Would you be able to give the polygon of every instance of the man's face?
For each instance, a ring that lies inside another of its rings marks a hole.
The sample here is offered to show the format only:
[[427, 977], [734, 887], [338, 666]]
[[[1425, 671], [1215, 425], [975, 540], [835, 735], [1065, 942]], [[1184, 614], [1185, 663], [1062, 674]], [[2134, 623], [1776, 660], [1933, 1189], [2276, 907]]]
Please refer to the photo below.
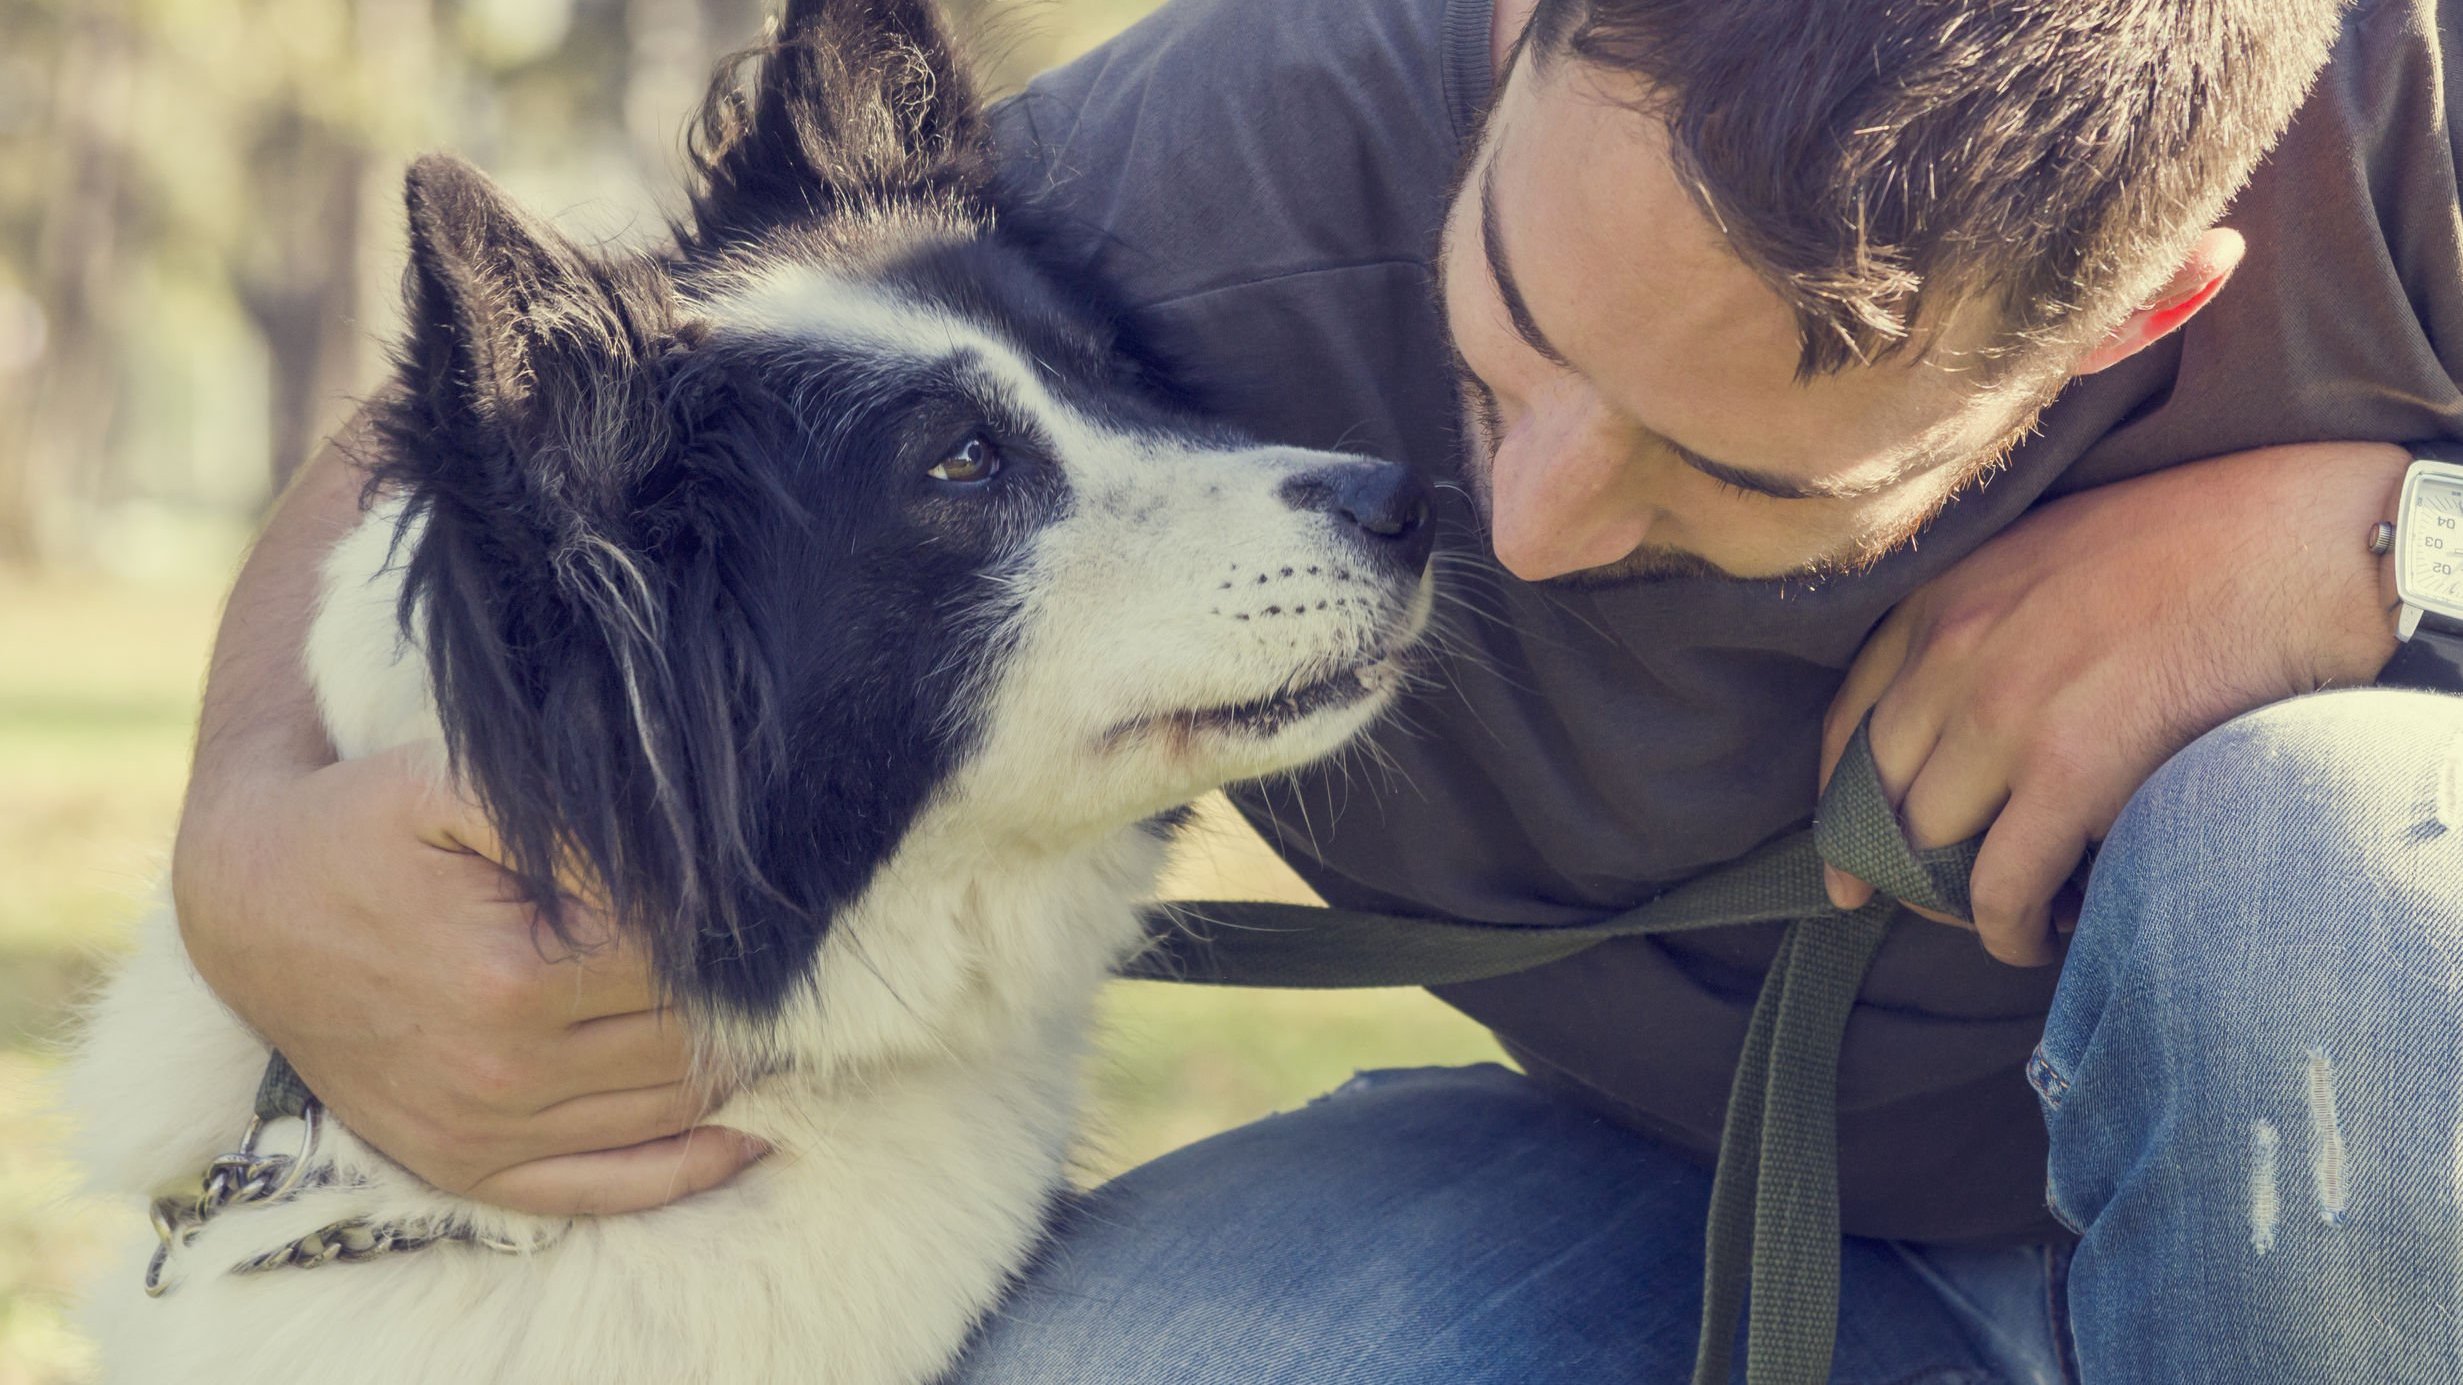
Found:
[[1441, 295], [1462, 371], [1469, 483], [1489, 521], [1497, 558], [1522, 579], [1601, 581], [1684, 575], [1763, 578], [1855, 568], [1907, 542], [1970, 477], [2028, 427], [2059, 376], [2016, 371], [2013, 384], [1990, 390], [1944, 346], [1799, 382], [1797, 321], [1782, 299], [1734, 254], [1678, 181], [1661, 123], [1636, 112], [1639, 87], [1566, 56], [1537, 65], [1528, 52], [1515, 61], [1447, 219], [1441, 258]]

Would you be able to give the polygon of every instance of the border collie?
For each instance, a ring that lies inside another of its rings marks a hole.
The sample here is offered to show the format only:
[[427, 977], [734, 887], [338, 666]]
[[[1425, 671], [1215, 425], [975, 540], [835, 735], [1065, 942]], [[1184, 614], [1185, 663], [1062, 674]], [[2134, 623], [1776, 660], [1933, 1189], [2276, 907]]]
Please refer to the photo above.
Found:
[[[658, 253], [585, 252], [520, 212], [469, 166], [431, 157], [409, 171], [409, 329], [378, 422], [369, 510], [331, 555], [305, 658], [327, 729], [345, 757], [416, 742], [487, 807], [522, 885], [551, 917], [557, 880], [592, 882], [690, 1020], [702, 1067], [734, 1089], [712, 1119], [766, 1140], [773, 1152], [725, 1187], [641, 1214], [548, 1220], [479, 1205], [426, 1185], [330, 1122], [300, 1168], [177, 1233], [144, 1292], [157, 1237], [139, 1226], [87, 1313], [114, 1385], [340, 1380], [356, 1385], [887, 1385], [941, 1376], [1039, 1244], [1063, 1188], [1094, 993], [1140, 940], [1171, 809], [1224, 781], [1272, 773], [1335, 751], [1391, 700], [1431, 604], [1424, 495], [1400, 466], [1248, 443], [1199, 422], [1166, 399], [1097, 295], [1050, 268], [994, 177], [981, 110], [924, 0], [795, 0], [752, 65], [723, 71], [699, 126], [689, 214]], [[70, 1082], [94, 1182], [117, 1198], [187, 1197], [246, 1122], [268, 1051], [193, 975], [166, 908], [100, 1001]], [[307, 1239], [351, 1229], [421, 1247], [342, 1263], [264, 1268]], [[261, 1132], [262, 1150], [296, 1148], [305, 1123], [284, 1117]]]

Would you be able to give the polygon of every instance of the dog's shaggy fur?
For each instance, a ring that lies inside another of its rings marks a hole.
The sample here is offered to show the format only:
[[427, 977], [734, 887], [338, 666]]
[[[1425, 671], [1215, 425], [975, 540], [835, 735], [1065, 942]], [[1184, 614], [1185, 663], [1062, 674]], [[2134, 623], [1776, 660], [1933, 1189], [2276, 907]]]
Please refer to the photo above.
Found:
[[[226, 1211], [170, 1259], [167, 1296], [139, 1291], [153, 1236], [139, 1224], [89, 1309], [117, 1385], [248, 1383], [886, 1385], [939, 1375], [1036, 1246], [1062, 1183], [1091, 996], [1142, 935], [1136, 911], [1165, 849], [1154, 819], [1206, 788], [1328, 754], [1381, 709], [1428, 611], [1425, 507], [1399, 467], [1250, 445], [1198, 426], [1163, 402], [1094, 297], [1041, 265], [994, 185], [980, 115], [935, 18], [916, 0], [797, 2], [747, 80], [724, 76], [700, 129], [701, 174], [672, 251], [614, 258], [583, 252], [522, 215], [467, 166], [432, 158], [411, 171], [411, 329], [380, 424], [371, 511], [331, 556], [306, 659], [330, 735], [345, 757], [416, 743], [485, 804], [521, 884], [552, 918], [557, 880], [593, 882], [691, 1022], [705, 1067], [738, 1083], [713, 1120], [769, 1141], [774, 1153], [724, 1188], [640, 1215], [544, 1220], [480, 1206], [428, 1186], [335, 1126], [296, 1196]], [[193, 1184], [244, 1123], [267, 1051], [192, 974], [166, 910], [97, 1008], [71, 1083], [95, 1182], [130, 1204]], [[411, 1233], [469, 1232], [521, 1248], [510, 1254], [455, 1240], [369, 1262], [235, 1275], [234, 1267], [317, 1229], [359, 1218]], [[278, 1121], [265, 1147], [295, 1144], [297, 1121]]]

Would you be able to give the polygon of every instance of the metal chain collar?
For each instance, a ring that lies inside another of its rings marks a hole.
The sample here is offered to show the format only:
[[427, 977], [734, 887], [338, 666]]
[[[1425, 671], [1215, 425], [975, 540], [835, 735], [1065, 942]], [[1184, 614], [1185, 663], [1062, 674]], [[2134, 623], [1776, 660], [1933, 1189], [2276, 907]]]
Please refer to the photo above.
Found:
[[[161, 1297], [177, 1284], [167, 1272], [173, 1253], [190, 1245], [208, 1221], [229, 1208], [286, 1202], [307, 1188], [323, 1186], [327, 1178], [307, 1173], [323, 1132], [323, 1109], [312, 1097], [295, 1102], [304, 1132], [296, 1152], [267, 1154], [256, 1149], [268, 1119], [263, 1112], [252, 1116], [236, 1149], [215, 1158], [208, 1166], [196, 1197], [166, 1196], [152, 1203], [151, 1220], [160, 1241], [147, 1266], [143, 1284], [148, 1296]], [[443, 1241], [459, 1241], [503, 1253], [519, 1253], [525, 1247], [466, 1229], [418, 1232], [357, 1218], [336, 1222], [231, 1267], [230, 1273], [247, 1274], [288, 1267], [309, 1268], [336, 1262], [355, 1262], [422, 1249]]]

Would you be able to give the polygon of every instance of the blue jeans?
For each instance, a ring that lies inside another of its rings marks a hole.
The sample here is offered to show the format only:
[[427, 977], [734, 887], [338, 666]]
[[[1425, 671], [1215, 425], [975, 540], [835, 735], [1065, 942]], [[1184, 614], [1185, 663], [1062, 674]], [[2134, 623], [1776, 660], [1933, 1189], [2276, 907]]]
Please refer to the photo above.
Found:
[[[1850, 1238], [1843, 1243], [1842, 1314], [1833, 1380], [1844, 1385], [2104, 1385], [2463, 1382], [2463, 700], [2365, 690], [2299, 699], [2236, 720], [2178, 755], [2136, 795], [2103, 850], [2031, 1076], [2052, 1134], [2048, 1200], [2082, 1236], [2073, 1256], [2042, 1247], [1958, 1251]], [[1090, 1196], [968, 1357], [959, 1385], [1655, 1385], [1688, 1380], [1696, 1330], [1707, 1172], [1499, 1067], [1368, 1074], [1307, 1107], [1219, 1135], [1127, 1173]]]

